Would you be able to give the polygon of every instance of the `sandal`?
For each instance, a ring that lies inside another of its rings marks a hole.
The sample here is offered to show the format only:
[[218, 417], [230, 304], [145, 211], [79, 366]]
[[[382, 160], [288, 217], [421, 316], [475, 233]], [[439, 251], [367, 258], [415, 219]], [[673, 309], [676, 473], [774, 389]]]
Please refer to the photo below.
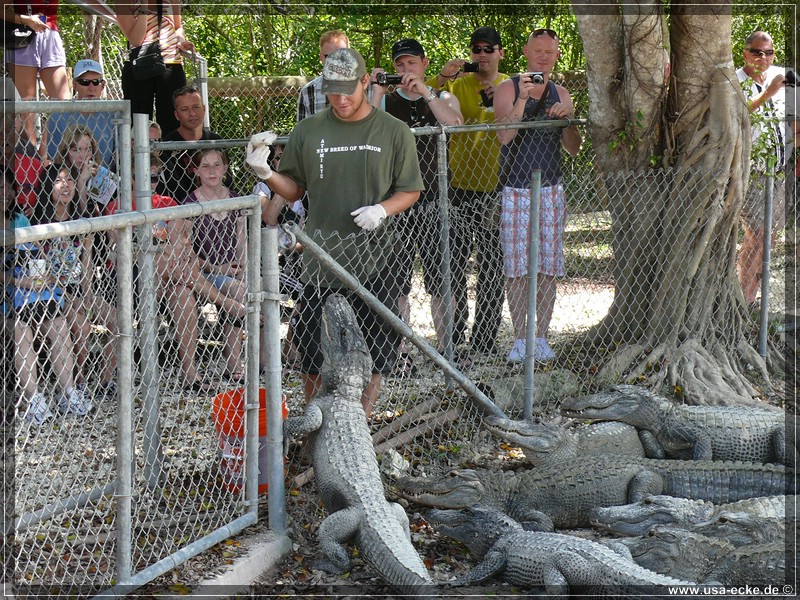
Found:
[[393, 371], [393, 375], [401, 378], [412, 377], [416, 375], [418, 370], [411, 357], [408, 352], [402, 352], [398, 355], [395, 367]]

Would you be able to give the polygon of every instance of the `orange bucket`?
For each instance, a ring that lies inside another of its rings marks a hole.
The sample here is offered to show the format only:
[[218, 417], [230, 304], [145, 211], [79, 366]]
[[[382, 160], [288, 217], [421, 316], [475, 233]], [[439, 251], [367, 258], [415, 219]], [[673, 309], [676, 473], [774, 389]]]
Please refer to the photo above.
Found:
[[[244, 419], [245, 415], [244, 402], [245, 390], [241, 388], [224, 392], [213, 398], [212, 411], [216, 430], [218, 434], [220, 466], [224, 486], [230, 491], [239, 492], [244, 489], [245, 461], [245, 432]], [[266, 449], [267, 435], [266, 390], [260, 387], [259, 392], [259, 439], [258, 462], [259, 469], [258, 494], [266, 493], [268, 489], [266, 468], [267, 462]], [[288, 416], [288, 411], [284, 397], [282, 403], [282, 415], [284, 419]]]

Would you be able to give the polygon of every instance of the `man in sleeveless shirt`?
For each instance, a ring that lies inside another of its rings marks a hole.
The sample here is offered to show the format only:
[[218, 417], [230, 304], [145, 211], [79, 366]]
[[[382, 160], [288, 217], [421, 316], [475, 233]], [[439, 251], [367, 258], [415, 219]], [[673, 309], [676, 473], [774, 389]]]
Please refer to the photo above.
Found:
[[[534, 351], [535, 360], [546, 362], [554, 360], [555, 354], [548, 343], [547, 334], [556, 298], [556, 277], [564, 275], [563, 237], [565, 214], [565, 200], [561, 169], [561, 147], [574, 157], [579, 151], [582, 140], [576, 125], [564, 128], [510, 129], [497, 131], [501, 146], [500, 182], [502, 186], [501, 229], [508, 302], [515, 334], [515, 342], [507, 358], [509, 362], [522, 362], [527, 352], [526, 339], [529, 280], [528, 266], [530, 187], [532, 171], [541, 170], [541, 184], [537, 289], [536, 339]], [[523, 73], [501, 83], [495, 95], [496, 122], [511, 124], [535, 120], [574, 119], [574, 107], [568, 91], [550, 80], [550, 75], [559, 55], [559, 38], [552, 29], [536, 29], [530, 35], [524, 49], [528, 72], [541, 72], [541, 83], [534, 83], [533, 78]]]
[[767, 173], [774, 176], [771, 234], [774, 240], [775, 234], [785, 225], [785, 164], [791, 150], [791, 145], [787, 145], [787, 139], [791, 140], [791, 130], [785, 127], [785, 69], [773, 64], [775, 53], [771, 36], [767, 32], [755, 31], [745, 39], [744, 66], [737, 70], [737, 77], [743, 86], [751, 116], [753, 147], [753, 156], [750, 179], [741, 214], [744, 231], [744, 236], [738, 258], [739, 277], [745, 301], [751, 305], [755, 305], [760, 284], [764, 234], [764, 210], [766, 193]]
[[[442, 280], [441, 221], [437, 202], [439, 191], [436, 137], [431, 135], [416, 136], [417, 152], [425, 188], [418, 202], [399, 215], [397, 220], [398, 242], [395, 255], [398, 265], [396, 272], [400, 286], [398, 306], [401, 315], [408, 324], [411, 309], [408, 301], [415, 252], [419, 253], [422, 262], [425, 288], [431, 296], [431, 315], [439, 343], [439, 350], [443, 352], [445, 327]], [[402, 82], [388, 95], [385, 87], [375, 83], [376, 76], [385, 70], [376, 67], [372, 73], [372, 104], [404, 122], [411, 128], [441, 125], [457, 125], [463, 122], [458, 99], [448, 92], [436, 92], [425, 83], [425, 72], [429, 63], [422, 45], [415, 39], [401, 39], [392, 46], [392, 59], [396, 73], [402, 77]], [[409, 374], [413, 367], [406, 350], [402, 348], [398, 368], [406, 367], [406, 371], [395, 372], [400, 375]]]

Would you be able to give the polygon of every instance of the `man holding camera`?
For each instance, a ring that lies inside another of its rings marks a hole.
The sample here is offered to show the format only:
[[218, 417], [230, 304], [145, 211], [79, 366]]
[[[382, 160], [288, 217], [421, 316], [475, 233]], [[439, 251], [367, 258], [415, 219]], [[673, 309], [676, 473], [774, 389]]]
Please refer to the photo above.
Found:
[[[554, 360], [556, 355], [548, 344], [547, 333], [556, 298], [556, 276], [564, 276], [563, 236], [566, 206], [561, 169], [561, 147], [574, 157], [579, 152], [582, 140], [577, 126], [571, 125], [565, 128], [515, 129], [497, 131], [501, 144], [501, 161], [500, 182], [502, 186], [501, 228], [508, 301], [515, 333], [515, 342], [507, 358], [509, 362], [522, 362], [526, 355], [527, 304], [529, 287], [528, 255], [529, 241], [529, 215], [531, 196], [531, 173], [538, 169], [541, 173], [536, 335], [534, 358], [542, 363]], [[575, 115], [572, 101], [567, 90], [550, 79], [551, 72], [559, 56], [559, 38], [552, 29], [535, 29], [530, 35], [524, 49], [528, 72], [513, 77], [500, 85], [495, 96], [496, 121], [503, 123], [518, 123], [530, 121], [572, 119]]]
[[[409, 296], [415, 250], [419, 252], [422, 263], [426, 290], [431, 294], [431, 316], [442, 352], [445, 330], [442, 278], [441, 221], [436, 200], [439, 194], [436, 138], [431, 135], [416, 136], [417, 152], [425, 189], [421, 194], [419, 201], [399, 215], [396, 223], [398, 239], [395, 257], [398, 264], [396, 272], [400, 285], [398, 304], [401, 317], [408, 323], [410, 316]], [[372, 86], [372, 104], [404, 122], [411, 128], [441, 125], [458, 125], [463, 122], [458, 99], [448, 92], [436, 92], [425, 83], [425, 72], [429, 63], [422, 45], [415, 39], [401, 39], [392, 46], [392, 59], [397, 75], [388, 75], [380, 68], [373, 69], [372, 78], [377, 85]], [[414, 365], [403, 347], [395, 374], [413, 375]], [[397, 86], [390, 94], [385, 93], [388, 84]]]
[[752, 307], [756, 307], [762, 272], [764, 229], [764, 206], [768, 172], [774, 176], [771, 235], [773, 240], [776, 234], [785, 224], [785, 164], [791, 153], [791, 146], [787, 144], [787, 139], [791, 139], [791, 129], [785, 127], [785, 99], [784, 94], [787, 81], [785, 70], [773, 64], [775, 56], [772, 38], [767, 32], [755, 31], [745, 39], [744, 66], [737, 70], [737, 76], [744, 89], [751, 117], [753, 148], [753, 166], [741, 214], [744, 231], [744, 236], [738, 259], [739, 277], [745, 301]]
[[[468, 312], [466, 271], [474, 242], [476, 250], [477, 273], [475, 318], [472, 329], [471, 348], [475, 353], [486, 354], [494, 352], [502, 313], [503, 295], [502, 252], [499, 235], [499, 205], [497, 192], [499, 159], [499, 144], [494, 134], [488, 130], [452, 134], [449, 147], [451, 178], [451, 202], [450, 238], [452, 289], [455, 309], [453, 332], [454, 345], [463, 344]], [[473, 31], [470, 40], [470, 63], [458, 58], [448, 61], [436, 76], [428, 80], [429, 85], [451, 93], [458, 99], [465, 124], [490, 123], [496, 121], [493, 103], [496, 89], [508, 76], [499, 72], [499, 63], [504, 53], [499, 33], [492, 27], [482, 26]], [[468, 360], [461, 360], [462, 366], [468, 366]]]

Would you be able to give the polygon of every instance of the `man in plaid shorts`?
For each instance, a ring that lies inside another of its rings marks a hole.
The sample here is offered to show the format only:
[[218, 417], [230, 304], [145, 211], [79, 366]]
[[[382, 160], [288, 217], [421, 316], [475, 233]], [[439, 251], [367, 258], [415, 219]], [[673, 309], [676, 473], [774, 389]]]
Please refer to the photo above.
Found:
[[[515, 333], [515, 342], [507, 358], [509, 362], [522, 362], [527, 352], [526, 337], [529, 278], [528, 266], [530, 187], [532, 171], [541, 170], [541, 186], [539, 236], [539, 267], [537, 277], [537, 310], [535, 360], [543, 362], [552, 361], [556, 357], [546, 338], [556, 298], [556, 276], [564, 276], [563, 237], [565, 214], [565, 201], [561, 169], [561, 147], [574, 157], [579, 151], [582, 140], [576, 125], [564, 128], [512, 129], [498, 131], [501, 147], [500, 183], [503, 187], [501, 213], [501, 239], [504, 255], [504, 269], [507, 280], [507, 297]], [[530, 35], [524, 49], [528, 72], [513, 77], [501, 83], [495, 95], [494, 105], [497, 123], [516, 123], [538, 120], [574, 119], [574, 107], [568, 91], [550, 80], [550, 74], [559, 56], [559, 38], [552, 29], [536, 29]], [[529, 73], [538, 73], [541, 77], [533, 77]]]

